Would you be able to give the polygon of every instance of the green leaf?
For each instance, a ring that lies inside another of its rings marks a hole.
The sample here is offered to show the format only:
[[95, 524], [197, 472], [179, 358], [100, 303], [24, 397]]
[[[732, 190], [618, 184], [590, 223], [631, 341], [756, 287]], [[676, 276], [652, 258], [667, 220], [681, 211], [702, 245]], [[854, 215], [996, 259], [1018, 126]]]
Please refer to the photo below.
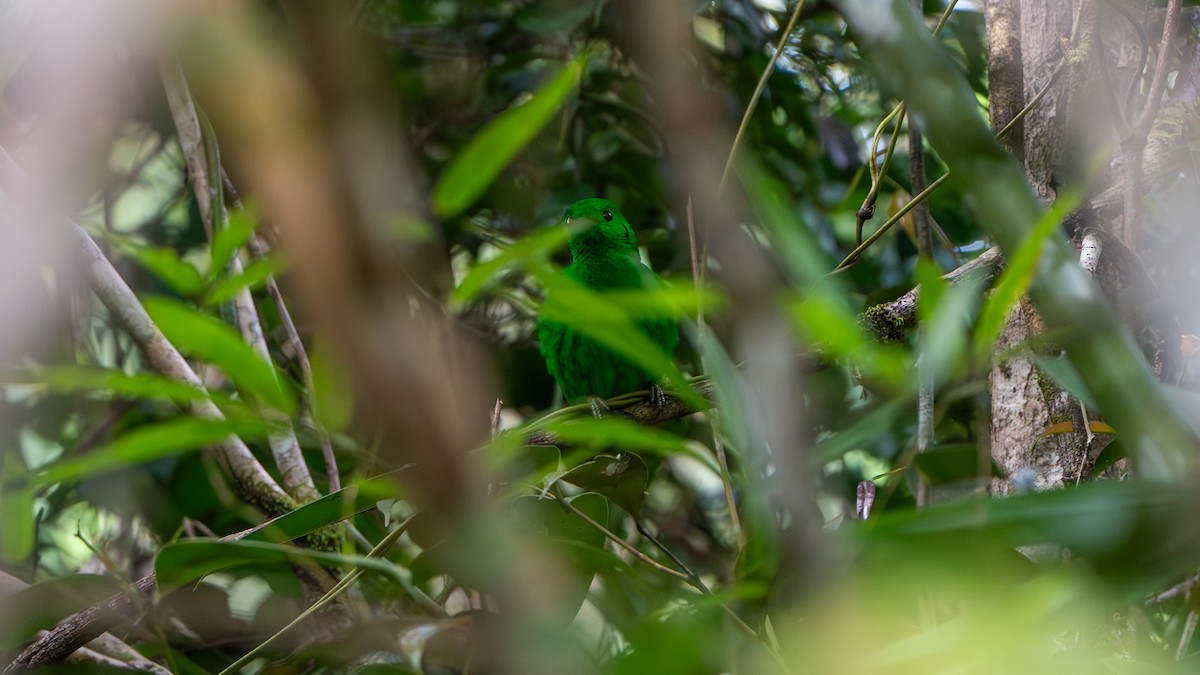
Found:
[[229, 213], [226, 226], [217, 230], [214, 234], [211, 249], [212, 264], [209, 275], [210, 279], [219, 276], [228, 265], [237, 249], [246, 244], [254, 234], [258, 220], [256, 210], [251, 205], [240, 210]]
[[561, 480], [586, 490], [606, 497], [622, 508], [636, 519], [640, 518], [640, 510], [643, 503], [648, 482], [648, 470], [644, 461], [636, 454], [629, 452], [619, 456], [601, 455], [574, 468], [561, 476]]
[[0, 650], [8, 651], [20, 645], [34, 636], [37, 631], [53, 628], [63, 619], [124, 590], [122, 582], [114, 577], [90, 574], [72, 574], [32, 585], [0, 598]]
[[[951, 375], [954, 368], [962, 363], [966, 349], [971, 319], [981, 294], [981, 280], [977, 278], [968, 278], [953, 286], [947, 286], [934, 272], [934, 280], [923, 278], [918, 310], [921, 315], [922, 331], [921, 359], [935, 381], [944, 381]], [[939, 300], [935, 303], [926, 303], [926, 289], [930, 289]]]
[[[589, 555], [589, 551], [602, 550], [605, 542], [604, 532], [562, 507], [555, 499], [529, 495], [519, 498], [512, 502], [518, 525], [536, 537], [543, 537], [560, 553], [570, 561], [563, 569], [571, 575], [571, 586], [560, 585], [555, 593], [556, 613], [565, 621], [570, 621], [575, 615], [585, 599], [598, 565], [595, 556]], [[608, 521], [608, 506], [605, 498], [596, 493], [583, 493], [569, 500], [572, 506], [602, 525]]]
[[377, 572], [404, 582], [402, 571], [386, 560], [321, 551], [294, 546], [242, 539], [238, 541], [184, 540], [169, 544], [160, 551], [155, 560], [155, 570], [160, 591], [166, 592], [212, 573], [240, 566], [270, 563], [286, 564], [298, 559], [309, 559], [325, 565], [339, 565], [356, 566]]
[[1098, 405], [1072, 363], [1064, 358], [1057, 358], [1042, 354], [1034, 353], [1032, 357], [1033, 364], [1056, 384], [1061, 387], [1086, 406], [1090, 411], [1098, 411]]
[[433, 204], [436, 215], [444, 219], [457, 215], [477, 199], [521, 150], [529, 143], [552, 118], [562, 103], [576, 86], [583, 71], [586, 57], [582, 55], [567, 64], [564, 69], [534, 93], [528, 101], [505, 111], [485, 126], [450, 163], [433, 190]]
[[[605, 450], [613, 448], [662, 455], [683, 454], [696, 455], [683, 438], [662, 430], [641, 425], [631, 420], [616, 416], [606, 416], [602, 420], [589, 416], [579, 418], [558, 419], [547, 425], [546, 429], [556, 434], [559, 440], [571, 445], [592, 450]], [[696, 457], [707, 464], [711, 461], [707, 458]]]
[[1025, 294], [1033, 280], [1044, 243], [1049, 236], [1056, 231], [1067, 214], [1074, 210], [1081, 198], [1077, 193], [1067, 193], [1060, 196], [1051, 209], [1044, 214], [1030, 235], [1008, 260], [991, 296], [985, 304], [976, 327], [975, 351], [982, 361], [988, 361], [994, 345], [1002, 330], [1004, 323], [1021, 296]]
[[186, 297], [194, 297], [202, 291], [204, 285], [200, 274], [193, 265], [179, 258], [175, 249], [168, 247], [159, 247], [107, 231], [103, 231], [98, 234], [120, 251], [131, 258], [173, 290]]
[[295, 411], [295, 401], [289, 390], [279, 385], [282, 379], [273, 365], [261, 359], [233, 328], [221, 321], [170, 299], [152, 296], [143, 301], [147, 311], [170, 342], [183, 351], [217, 365], [243, 391], [252, 394], [260, 400], [289, 415]]
[[906, 350], [898, 344], [881, 344], [868, 336], [859, 323], [856, 315], [849, 311], [842, 299], [829, 287], [821, 287], [792, 304], [791, 312], [794, 320], [805, 339], [830, 356], [843, 358], [861, 370], [863, 377], [875, 386], [902, 393], [912, 388], [915, 368]]
[[33, 552], [35, 529], [32, 487], [26, 479], [27, 468], [18, 448], [14, 446], [5, 449], [0, 455], [0, 512], [4, 516], [0, 529], [0, 558], [7, 562], [18, 563], [25, 561]]
[[469, 303], [499, 280], [505, 272], [520, 264], [527, 264], [531, 261], [544, 260], [552, 253], [559, 250], [566, 245], [568, 238], [568, 231], [566, 227], [559, 226], [541, 230], [512, 244], [493, 257], [476, 263], [467, 273], [452, 293], [451, 300], [455, 307], [460, 308]]
[[53, 366], [38, 368], [3, 378], [5, 383], [40, 383], [55, 392], [102, 392], [122, 396], [146, 399], [165, 398], [180, 405], [200, 399], [208, 398], [208, 392], [151, 372], [145, 372], [129, 375], [119, 370], [73, 366]]
[[328, 344], [318, 335], [309, 351], [311, 365], [313, 396], [312, 413], [317, 422], [328, 432], [335, 433], [345, 430], [349, 425], [353, 416], [354, 400], [353, 386], [348, 374]]
[[392, 475], [386, 474], [350, 485], [260, 525], [244, 537], [240, 541], [260, 541], [276, 543], [289, 542], [312, 533], [322, 528], [375, 508], [378, 501], [386, 496], [394, 497], [396, 493], [396, 481]]
[[914, 456], [914, 464], [922, 479], [929, 485], [942, 485], [977, 479], [981, 476], [988, 477], [996, 477], [1004, 475], [988, 456], [980, 458], [979, 447], [976, 443], [955, 443], [938, 445]]
[[220, 277], [209, 286], [203, 298], [203, 303], [208, 306], [218, 305], [231, 299], [243, 288], [248, 287], [253, 290], [264, 284], [267, 279], [281, 272], [286, 267], [283, 259], [278, 256], [273, 255], [268, 257], [255, 260], [238, 275]]
[[81, 456], [64, 459], [49, 465], [35, 474], [33, 484], [41, 486], [75, 479], [135, 464], [147, 462], [182, 452], [194, 450], [218, 443], [232, 435], [248, 438], [265, 437], [272, 427], [262, 421], [239, 421], [181, 417], [166, 421], [139, 427], [102, 446], [96, 448]]

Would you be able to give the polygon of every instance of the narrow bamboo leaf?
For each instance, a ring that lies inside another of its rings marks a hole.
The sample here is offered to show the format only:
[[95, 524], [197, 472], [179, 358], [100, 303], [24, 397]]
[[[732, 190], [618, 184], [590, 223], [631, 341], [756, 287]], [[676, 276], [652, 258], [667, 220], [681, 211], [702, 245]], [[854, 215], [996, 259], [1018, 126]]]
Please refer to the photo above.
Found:
[[52, 366], [34, 369], [4, 377], [2, 381], [6, 384], [37, 384], [56, 392], [91, 392], [145, 399], [166, 398], [178, 404], [209, 397], [207, 392], [157, 374], [146, 372], [130, 375], [115, 369], [92, 368], [73, 366]]
[[1007, 317], [1033, 281], [1043, 246], [1048, 237], [1057, 230], [1063, 219], [1078, 205], [1079, 197], [1076, 193], [1064, 193], [1049, 211], [1044, 214], [1030, 235], [1009, 259], [995, 286], [995, 290], [984, 306], [976, 328], [975, 351], [984, 362], [989, 358]]
[[262, 422], [221, 420], [186, 417], [180, 417], [163, 422], [139, 427], [100, 447], [96, 448], [81, 456], [64, 459], [48, 466], [34, 475], [34, 484], [40, 486], [74, 479], [135, 464], [147, 462], [185, 451], [191, 451], [217, 443], [233, 435], [245, 438], [265, 437], [272, 427]]
[[262, 257], [249, 264], [238, 274], [231, 276], [222, 276], [214, 282], [204, 294], [204, 304], [210, 306], [219, 305], [231, 299], [243, 288], [255, 289], [263, 286], [270, 277], [281, 273], [286, 266], [282, 258], [277, 256]]
[[[588, 417], [557, 420], [547, 427], [548, 431], [555, 433], [559, 439], [572, 445], [590, 449], [604, 449], [614, 447], [624, 450], [663, 455], [680, 454], [695, 454], [685, 441], [678, 436], [656, 428], [644, 426], [630, 420], [615, 416], [598, 419]], [[698, 458], [707, 463], [708, 459]]]
[[221, 321], [175, 301], [160, 297], [151, 297], [143, 301], [148, 312], [170, 342], [182, 350], [217, 365], [244, 391], [281, 411], [290, 414], [295, 411], [295, 401], [289, 391], [280, 385], [281, 377], [271, 364], [261, 359], [233, 328]]
[[905, 349], [895, 344], [880, 344], [869, 337], [859, 324], [856, 315], [848, 311], [843, 302], [827, 288], [821, 288], [792, 304], [792, 315], [797, 326], [806, 340], [830, 356], [845, 359], [862, 371], [863, 377], [873, 384], [900, 393], [912, 388], [914, 366]]
[[[90, 574], [74, 574], [37, 583], [0, 598], [0, 650], [8, 651], [26, 642], [38, 631], [52, 628], [66, 618], [123, 590], [124, 586], [119, 579], [109, 576]], [[6, 512], [6, 519], [12, 515]]]
[[16, 563], [26, 561], [33, 551], [35, 529], [32, 487], [26, 479], [27, 469], [17, 447], [5, 448], [0, 459], [0, 513], [4, 516], [3, 525], [0, 529], [0, 558], [7, 562]]
[[212, 263], [209, 275], [210, 279], [221, 274], [229, 263], [237, 249], [246, 244], [253, 235], [258, 221], [256, 210], [252, 205], [245, 208], [229, 213], [225, 227], [219, 229], [214, 233], [211, 254]]
[[586, 57], [581, 56], [568, 63], [564, 69], [534, 93], [527, 102], [507, 110], [485, 126], [451, 162], [433, 190], [433, 203], [436, 214], [443, 219], [457, 215], [477, 199], [521, 150], [529, 143], [552, 118], [562, 103], [575, 87], [582, 73]]
[[452, 294], [452, 303], [457, 307], [461, 307], [469, 303], [500, 280], [505, 272], [517, 266], [536, 260], [545, 260], [550, 254], [564, 248], [568, 239], [568, 229], [560, 226], [544, 229], [511, 244], [493, 257], [475, 264], [464, 277]]
[[969, 327], [981, 295], [981, 281], [976, 278], [965, 279], [954, 286], [948, 286], [931, 270], [933, 280], [926, 278], [922, 280], [920, 303], [925, 303], [927, 288], [939, 297], [937, 303], [918, 307], [923, 327], [921, 355], [922, 361], [935, 381], [941, 382], [951, 376], [955, 368], [962, 365], [968, 346]]
[[333, 433], [343, 431], [349, 426], [353, 413], [354, 400], [353, 387], [348, 374], [329, 346], [318, 336], [309, 351], [311, 365], [313, 393], [312, 413], [318, 423], [327, 431]]
[[1098, 404], [1073, 364], [1065, 358], [1057, 358], [1042, 354], [1033, 354], [1032, 359], [1037, 368], [1054, 382], [1080, 401], [1090, 410], [1098, 411]]
[[268, 278], [282, 272], [285, 266], [284, 260], [276, 255], [255, 260], [243, 270], [242, 274], [220, 277], [210, 285], [203, 298], [204, 304], [208, 306], [218, 305], [231, 299], [243, 288], [248, 287], [253, 290], [262, 286]]
[[914, 464], [922, 479], [930, 485], [940, 485], [951, 484], [983, 477], [988, 478], [1004, 475], [993, 463], [989, 455], [980, 456], [978, 444], [972, 443], [954, 443], [937, 445], [914, 456]]
[[198, 270], [191, 264], [179, 258], [178, 254], [173, 248], [154, 246], [131, 238], [105, 231], [99, 234], [115, 248], [131, 258], [173, 290], [186, 297], [196, 297], [203, 289], [203, 280]]
[[383, 496], [395, 497], [397, 484], [391, 475], [382, 475], [353, 484], [260, 525], [244, 537], [240, 541], [260, 541], [276, 543], [289, 542], [312, 533], [322, 528], [349, 518], [374, 508]]
[[294, 560], [307, 558], [323, 564], [355, 566], [375, 571], [405, 583], [401, 570], [385, 560], [354, 555], [347, 555], [258, 541], [246, 541], [181, 540], [167, 545], [159, 553], [155, 560], [155, 570], [160, 591], [166, 592], [215, 572], [244, 565], [271, 563], [285, 564]]

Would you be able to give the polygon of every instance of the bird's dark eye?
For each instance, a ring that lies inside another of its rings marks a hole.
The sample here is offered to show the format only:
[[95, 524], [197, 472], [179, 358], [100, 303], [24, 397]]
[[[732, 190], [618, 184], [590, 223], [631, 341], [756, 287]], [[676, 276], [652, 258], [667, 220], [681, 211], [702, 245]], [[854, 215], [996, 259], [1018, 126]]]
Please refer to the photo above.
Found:
[[613, 221], [613, 216], [611, 212], [607, 210], [603, 210], [601, 215], [605, 221]]

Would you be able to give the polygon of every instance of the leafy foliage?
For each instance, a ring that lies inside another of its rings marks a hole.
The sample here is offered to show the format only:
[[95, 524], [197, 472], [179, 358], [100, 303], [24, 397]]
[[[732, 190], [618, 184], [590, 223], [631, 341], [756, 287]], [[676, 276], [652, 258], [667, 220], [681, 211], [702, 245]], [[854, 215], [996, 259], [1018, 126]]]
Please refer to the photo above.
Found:
[[[403, 467], [381, 475], [380, 421], [355, 417], [367, 391], [293, 295], [285, 240], [278, 253], [269, 214], [229, 204], [209, 242], [194, 194], [177, 180], [188, 152], [168, 123], [132, 118], [109, 152], [140, 166], [135, 176], [113, 176], [78, 218], [100, 240], [164, 339], [191, 361], [204, 388], [156, 372], [127, 316], [85, 293], [76, 298], [75, 329], [54, 337], [55, 348], [5, 371], [7, 422], [0, 474], [0, 557], [21, 591], [0, 586], [0, 648], [14, 653], [37, 633], [154, 571], [159, 595], [138, 606], [152, 629], [120, 634], [171, 672], [271, 671], [381, 672], [613, 672], [1094, 671], [1121, 660], [1155, 670], [1191, 666], [1196, 609], [1189, 593], [1168, 591], [1200, 566], [1200, 541], [1188, 516], [1200, 505], [1190, 483], [1137, 479], [990, 499], [985, 488], [999, 470], [988, 454], [979, 401], [1005, 318], [1051, 260], [1059, 225], [1077, 203], [1060, 199], [1013, 254], [992, 291], [976, 281], [948, 284], [940, 275], [983, 250], [994, 231], [963, 194], [978, 185], [977, 171], [934, 192], [928, 204], [948, 243], [920, 261], [913, 232], [893, 231], [842, 273], [832, 270], [856, 245], [857, 214], [870, 188], [868, 142], [896, 101], [866, 46], [827, 2], [804, 8], [751, 112], [734, 181], [749, 207], [737, 230], [754, 243], [775, 284], [764, 302], [794, 340], [751, 355], [729, 351], [746, 329], [745, 298], [722, 283], [722, 251], [694, 250], [688, 215], [668, 206], [681, 178], [663, 171], [671, 154], [658, 114], [663, 98], [638, 65], [615, 2], [360, 1], [354, 21], [378, 48], [440, 231], [455, 284], [437, 305], [487, 338], [500, 383], [494, 437], [468, 455], [487, 486], [461, 499], [459, 522], [422, 504]], [[557, 317], [665, 378], [675, 403], [691, 412], [657, 425], [642, 424], [649, 392], [632, 392], [607, 401], [615, 413], [594, 417], [588, 405], [562, 407], [537, 352], [533, 331], [547, 288], [565, 298]], [[744, 0], [688, 8], [694, 42], [689, 71], [739, 114], [745, 109], [792, 8]], [[654, 291], [598, 293], [564, 282], [566, 231], [557, 224], [565, 206], [590, 195], [613, 199], [637, 229], [645, 259], [670, 282]], [[937, 57], [962, 90], [987, 96], [986, 50], [980, 11], [951, 11]], [[288, 432], [321, 498], [244, 492], [256, 480], [208, 448], [237, 439], [276, 482], [287, 485]], [[1119, 370], [1092, 351], [1068, 360], [1037, 354], [1038, 370], [1093, 412], [1115, 399], [1094, 393], [1095, 369]], [[882, 343], [863, 326], [862, 312], [919, 285], [919, 332]], [[787, 410], [760, 396], [745, 358], [777, 374], [801, 371], [803, 392]], [[644, 316], [682, 317], [685, 342], [673, 363], [633, 327]], [[913, 197], [903, 143], [880, 181], [879, 201], [893, 212]], [[917, 455], [918, 368], [937, 385], [932, 449]], [[1098, 421], [1088, 428], [1117, 434], [1097, 470], [1153, 444]], [[1148, 405], [1119, 412], [1146, 429], [1181, 417]], [[246, 339], [245, 298], [259, 314], [270, 361]], [[784, 448], [762, 416], [785, 416], [798, 432]], [[914, 509], [922, 485], [948, 491], [940, 504]], [[262, 23], [300, 41], [281, 9]], [[206, 130], [209, 150], [239, 138], [219, 127]], [[305, 631], [322, 621], [334, 637], [307, 644]], [[948, 170], [931, 147], [930, 173]], [[870, 519], [855, 519], [868, 491]], [[976, 124], [980, 109], [953, 110]]]

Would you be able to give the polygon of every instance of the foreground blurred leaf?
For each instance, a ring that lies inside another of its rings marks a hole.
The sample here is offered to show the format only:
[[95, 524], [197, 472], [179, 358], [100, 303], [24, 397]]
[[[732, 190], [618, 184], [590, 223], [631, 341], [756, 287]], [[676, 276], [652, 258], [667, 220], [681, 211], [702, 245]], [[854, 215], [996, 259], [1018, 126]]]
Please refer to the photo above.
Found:
[[203, 298], [203, 303], [208, 306], [218, 305], [231, 299], [242, 289], [248, 287], [252, 290], [256, 289], [263, 285], [268, 278], [281, 272], [285, 267], [284, 260], [278, 256], [271, 256], [255, 260], [245, 267], [241, 274], [220, 277], [208, 287]]
[[209, 275], [210, 279], [219, 276], [230, 262], [237, 249], [246, 244], [254, 234], [258, 217], [252, 205], [229, 213], [224, 227], [218, 228], [214, 234], [211, 249], [211, 258], [212, 262]]
[[[602, 531], [565, 509], [556, 499], [527, 495], [513, 501], [513, 508], [518, 524], [527, 530], [532, 530], [540, 539], [544, 537], [567, 562], [559, 569], [567, 577], [556, 576], [546, 581], [556, 584], [553, 590], [556, 612], [562, 619], [568, 621], [575, 616], [586, 597], [593, 577], [599, 564], [592, 552], [601, 552], [606, 539]], [[570, 499], [571, 505], [602, 525], [608, 521], [608, 503], [600, 494], [584, 493]]]
[[395, 476], [387, 474], [362, 481], [348, 486], [258, 526], [241, 540], [280, 543], [292, 541], [323, 528], [374, 508], [381, 499], [395, 496], [396, 489]]
[[139, 427], [106, 444], [91, 450], [81, 456], [68, 458], [54, 463], [35, 474], [34, 481], [35, 485], [46, 485], [78, 478], [135, 464], [143, 463], [182, 452], [194, 450], [215, 444], [233, 435], [248, 439], [265, 437], [272, 427], [266, 422], [222, 420], [182, 417]]
[[28, 470], [17, 446], [0, 449], [0, 517], [0, 556], [4, 561], [16, 563], [26, 560], [33, 551], [35, 530], [32, 486], [26, 479]]
[[75, 574], [38, 583], [0, 599], [0, 650], [9, 650], [22, 644], [40, 630], [50, 629], [67, 617], [124, 590], [123, 584], [115, 577], [89, 574]]
[[242, 389], [284, 413], [291, 414], [295, 409], [295, 402], [291, 392], [281, 385], [281, 376], [271, 364], [259, 357], [232, 327], [217, 319], [175, 301], [161, 297], [152, 297], [143, 300], [147, 311], [171, 343], [187, 353], [215, 364]]
[[984, 306], [976, 330], [976, 352], [983, 360], [989, 356], [1000, 333], [1004, 323], [1021, 296], [1025, 294], [1033, 281], [1037, 265], [1046, 239], [1057, 230], [1063, 219], [1075, 208], [1079, 200], [1077, 195], [1062, 195], [1042, 217], [1030, 235], [1010, 258], [995, 285], [994, 291]]
[[72, 366], [60, 366], [33, 369], [25, 373], [6, 378], [5, 381], [14, 383], [35, 382], [43, 383], [51, 390], [60, 392], [95, 391], [136, 398], [166, 398], [178, 404], [209, 397], [207, 392], [152, 372], [142, 372], [130, 375], [116, 369], [91, 368]]
[[92, 234], [102, 237], [120, 251], [127, 255], [173, 290], [186, 297], [194, 297], [200, 293], [203, 288], [203, 281], [200, 274], [192, 264], [180, 259], [174, 248], [156, 246], [104, 230], [93, 230]]
[[1064, 489], [934, 505], [918, 511], [895, 511], [871, 520], [855, 530], [875, 544], [924, 546], [928, 536], [966, 548], [981, 537], [1006, 547], [1053, 544], [1070, 548], [1076, 564], [1086, 564], [1105, 576], [1122, 581], [1127, 592], [1143, 592], [1180, 575], [1191, 573], [1200, 562], [1200, 528], [1195, 527], [1193, 515], [1200, 506], [1200, 492], [1192, 485], [1166, 485], [1142, 481], [1101, 481]]
[[[662, 430], [641, 425], [633, 421], [619, 417], [607, 417], [598, 420], [590, 416], [556, 421], [545, 429], [556, 434], [559, 440], [571, 445], [593, 450], [615, 448], [625, 450], [663, 455], [680, 454], [696, 454], [681, 437]], [[696, 457], [707, 463], [708, 458]]]
[[434, 188], [432, 196], [435, 211], [440, 218], [450, 218], [460, 213], [480, 196], [524, 146], [528, 144], [552, 118], [567, 95], [575, 88], [587, 57], [580, 55], [533, 94], [527, 102], [507, 110], [485, 126], [450, 163]]
[[915, 455], [913, 461], [923, 481], [930, 485], [942, 485], [974, 480], [981, 477], [986, 478], [1003, 476], [1003, 472], [997, 467], [988, 455], [980, 456], [980, 447], [974, 443], [955, 443], [936, 445], [921, 453]]
[[286, 564], [298, 559], [310, 559], [324, 565], [339, 565], [356, 566], [375, 571], [403, 582], [402, 572], [388, 561], [364, 556], [346, 555], [265, 542], [242, 540], [238, 541], [184, 540], [168, 544], [158, 554], [155, 560], [155, 570], [160, 591], [166, 592], [212, 573], [244, 565], [268, 563]]
[[621, 456], [601, 455], [572, 469], [560, 477], [561, 480], [586, 490], [606, 497], [625, 510], [636, 519], [640, 518], [640, 512], [648, 482], [648, 470], [646, 464], [638, 455], [624, 452]]

